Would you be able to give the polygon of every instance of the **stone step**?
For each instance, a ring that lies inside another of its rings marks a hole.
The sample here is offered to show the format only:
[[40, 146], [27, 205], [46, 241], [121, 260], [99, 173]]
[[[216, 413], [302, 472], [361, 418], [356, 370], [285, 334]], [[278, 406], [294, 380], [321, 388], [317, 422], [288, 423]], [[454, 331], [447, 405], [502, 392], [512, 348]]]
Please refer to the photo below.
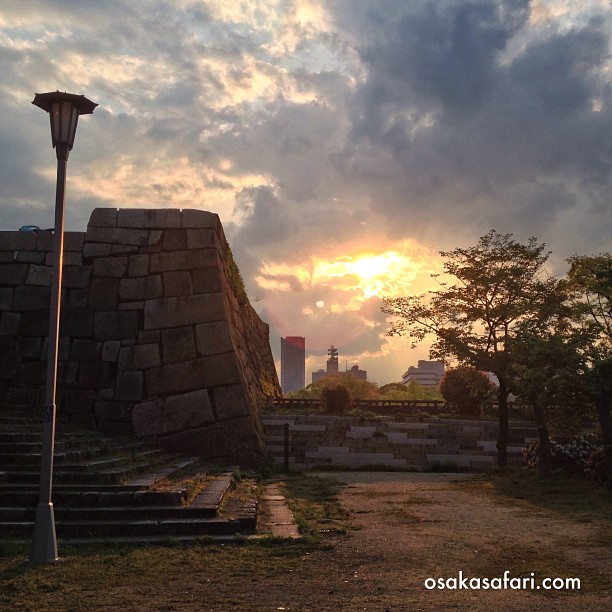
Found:
[[[172, 506], [131, 505], [119, 506], [64, 507], [54, 502], [54, 510], [57, 536], [64, 539], [83, 538], [195, 538], [208, 535], [254, 534], [256, 529], [257, 502], [254, 498], [246, 501], [241, 498], [230, 499], [226, 504], [223, 517], [217, 514], [220, 503], [230, 487], [232, 474], [223, 474], [211, 480], [205, 490], [197, 496], [192, 505]], [[11, 539], [31, 538], [35, 513], [35, 506], [0, 507], [0, 537]], [[147, 492], [163, 495], [166, 491]]]
[[[242, 533], [254, 533], [254, 521], [249, 517], [243, 520], [239, 518], [175, 518], [159, 520], [136, 520], [132, 521], [116, 520], [61, 521], [56, 519], [56, 536], [61, 539], [89, 537], [104, 538], [112, 537], [173, 536], [187, 536], [198, 537], [208, 535], [228, 535]], [[19, 522], [0, 522], [0, 537], [7, 538], [28, 539], [32, 537], [33, 527], [33, 521], [23, 521]]]
[[[166, 464], [144, 472], [128, 483], [122, 484], [96, 484], [54, 483], [52, 497], [55, 505], [79, 506], [85, 507], [101, 505], [105, 506], [116, 505], [180, 505], [186, 496], [186, 492], [182, 490], [158, 491], [149, 489], [165, 478], [177, 475], [186, 470], [195, 468], [199, 462], [199, 458], [176, 458]], [[38, 504], [39, 486], [34, 483], [10, 483], [2, 482], [0, 486], [0, 498], [5, 505], [30, 505], [34, 507]]]
[[[53, 482], [64, 484], [118, 484], [123, 481], [127, 482], [135, 478], [140, 474], [151, 470], [153, 466], [153, 458], [148, 462], [139, 462], [124, 458], [122, 464], [118, 467], [107, 467], [99, 462], [95, 469], [86, 469], [87, 465], [67, 466], [58, 466], [54, 467]], [[0, 469], [7, 472], [3, 482], [15, 484], [37, 484], [40, 480], [40, 470], [34, 470], [32, 466], [10, 466], [10, 471], [6, 471], [6, 467], [0, 467]], [[170, 460], [172, 456], [163, 454], [155, 457], [155, 463], [159, 464]]]
[[[72, 464], [78, 464], [84, 466], [90, 466], [95, 470], [95, 459], [109, 454], [109, 448], [104, 446], [91, 447], [84, 449], [80, 446], [63, 444], [62, 446], [68, 450], [59, 450], [56, 445], [54, 456], [54, 466], [64, 466]], [[0, 445], [0, 469], [8, 469], [8, 465], [17, 470], [19, 466], [40, 465], [41, 457], [39, 444], [31, 446], [37, 446], [36, 450], [32, 449], [31, 452], [10, 452], [5, 445]], [[123, 444], [112, 448], [112, 453], [117, 454], [139, 451], [144, 448], [142, 443]], [[121, 460], [121, 456], [103, 460], [108, 462]], [[161, 452], [158, 448], [150, 452]], [[14, 447], [19, 445], [13, 443]], [[89, 469], [84, 467], [82, 469]]]
[[[56, 521], [69, 521], [73, 522], [102, 521], [126, 522], [141, 521], [157, 521], [173, 519], [193, 519], [212, 518], [216, 516], [216, 507], [172, 506], [153, 506], [149, 505], [143, 506], [74, 507], [64, 506], [54, 503], [54, 514]], [[0, 523], [17, 522], [33, 522], [36, 514], [36, 506], [28, 507], [0, 507]]]
[[[6, 430], [0, 431], [0, 444], [6, 443], [27, 442], [40, 443], [42, 434], [40, 425], [37, 431], [18, 431]], [[56, 440], [66, 443], [99, 443], [107, 439], [96, 433], [84, 432], [64, 432], [56, 434]]]

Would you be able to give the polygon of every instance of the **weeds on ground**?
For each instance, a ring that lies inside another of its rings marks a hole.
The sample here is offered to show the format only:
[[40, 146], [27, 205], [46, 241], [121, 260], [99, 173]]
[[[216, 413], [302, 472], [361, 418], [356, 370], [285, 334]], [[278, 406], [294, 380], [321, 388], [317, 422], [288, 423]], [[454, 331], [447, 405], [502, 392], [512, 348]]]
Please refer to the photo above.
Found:
[[347, 533], [348, 523], [348, 514], [340, 505], [337, 497], [342, 484], [335, 480], [321, 477], [297, 474], [286, 476], [281, 483], [281, 487], [285, 493], [287, 501], [293, 513], [301, 534], [313, 536], [322, 535], [339, 535]]

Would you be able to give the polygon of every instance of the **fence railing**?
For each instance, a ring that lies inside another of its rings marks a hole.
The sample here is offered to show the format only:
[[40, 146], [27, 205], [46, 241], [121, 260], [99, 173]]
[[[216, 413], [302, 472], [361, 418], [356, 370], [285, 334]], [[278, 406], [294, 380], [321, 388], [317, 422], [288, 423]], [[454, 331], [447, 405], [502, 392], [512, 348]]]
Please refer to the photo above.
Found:
[[[433, 415], [452, 412], [453, 408], [446, 402], [442, 400], [405, 400], [383, 399], [358, 399], [353, 401], [353, 408], [385, 415], [413, 415], [420, 412], [425, 412]], [[289, 411], [307, 408], [318, 409], [324, 407], [324, 402], [319, 399], [291, 398], [286, 397], [268, 398], [271, 406], [285, 408]], [[525, 411], [525, 407], [509, 402], [510, 417], [519, 417], [521, 411]], [[497, 404], [490, 404], [485, 411], [491, 415], [496, 414]]]

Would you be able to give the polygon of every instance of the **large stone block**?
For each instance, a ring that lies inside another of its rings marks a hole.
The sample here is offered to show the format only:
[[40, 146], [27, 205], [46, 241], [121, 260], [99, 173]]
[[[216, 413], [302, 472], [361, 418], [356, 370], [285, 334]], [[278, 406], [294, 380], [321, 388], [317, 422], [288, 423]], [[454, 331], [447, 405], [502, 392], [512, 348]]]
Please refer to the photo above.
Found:
[[26, 285], [31, 285], [50, 286], [54, 269], [50, 266], [40, 266], [32, 264], [29, 268], [26, 281]]
[[170, 271], [163, 274], [164, 297], [175, 297], [185, 295], [189, 295], [193, 293], [193, 289], [191, 277], [189, 271]]
[[119, 340], [127, 338], [136, 338], [139, 330], [139, 314], [135, 311], [101, 311], [95, 313], [94, 332], [94, 338], [102, 340]]
[[111, 228], [105, 227], [88, 227], [87, 233], [85, 239], [86, 243], [91, 242], [98, 242], [114, 244], [130, 244], [140, 246], [147, 246], [149, 237], [149, 230], [143, 229]]
[[76, 266], [68, 266], [64, 265], [62, 275], [62, 287], [67, 289], [88, 288], [92, 270], [91, 266], [86, 266], [82, 265]]
[[147, 401], [135, 404], [132, 410], [132, 423], [134, 434], [137, 438], [156, 438], [162, 429], [163, 423], [164, 402], [160, 400], [154, 400], [152, 401]]
[[144, 313], [144, 329], [161, 329], [224, 319], [225, 313], [223, 298], [221, 293], [213, 294], [175, 297], [146, 301]]
[[[46, 377], [46, 362], [33, 362], [29, 363], [23, 363], [19, 366], [17, 375], [19, 383], [26, 385], [37, 385], [44, 384]], [[59, 372], [57, 377], [60, 378]]]
[[93, 264], [93, 272], [95, 276], [121, 278], [127, 275], [128, 265], [128, 260], [127, 256], [118, 256], [116, 257], [102, 257], [94, 259]]
[[2, 248], [10, 251], [31, 250], [36, 250], [36, 234], [32, 232], [10, 231], [2, 231], [0, 234]]
[[28, 357], [31, 359], [38, 359], [40, 356], [40, 352], [42, 348], [43, 341], [41, 337], [37, 336], [25, 337], [24, 335], [17, 338], [15, 345], [15, 355], [22, 357]]
[[[131, 422], [131, 413], [130, 408], [132, 404], [128, 402], [103, 400], [105, 401], [96, 400], [94, 403], [94, 413], [98, 422], [103, 421], [112, 422], [113, 424], [121, 422]], [[110, 433], [117, 434], [116, 430], [110, 429]]]
[[137, 253], [140, 247], [133, 245], [117, 244], [113, 244], [111, 250], [111, 255], [127, 255]]
[[2, 335], [0, 333], [0, 355], [13, 355], [15, 351], [16, 342], [16, 338], [14, 336]]
[[165, 251], [178, 251], [187, 249], [187, 230], [179, 229], [167, 229], [163, 231], [162, 249]]
[[159, 298], [163, 296], [161, 277], [160, 275], [155, 275], [151, 276], [146, 276], [131, 278], [125, 278], [121, 279], [119, 287], [119, 295], [121, 301], [126, 301], [152, 299]]
[[111, 255], [111, 244], [103, 243], [88, 242], [84, 244], [82, 254], [83, 258], [101, 257], [105, 257]]
[[146, 371], [147, 392], [149, 396], [175, 393], [225, 385], [237, 384], [241, 382], [239, 370], [233, 354], [225, 354], [212, 357], [204, 357], [189, 361], [173, 364], [164, 365]]
[[63, 410], [68, 414], [87, 414], [92, 412], [94, 400], [96, 396], [95, 392], [91, 390], [79, 389], [73, 389], [71, 390], [66, 390]]
[[14, 289], [7, 287], [0, 287], [0, 311], [4, 311], [11, 310], [14, 291]]
[[194, 338], [194, 331], [192, 326], [166, 329], [162, 331], [162, 349], [163, 363], [172, 363], [194, 359], [196, 356], [196, 348]]
[[54, 235], [52, 230], [44, 230], [36, 234], [36, 250], [47, 253], [51, 252], [53, 249], [53, 235]]
[[105, 362], [90, 362], [80, 362], [78, 369], [78, 383], [79, 387], [87, 389], [99, 389], [106, 388], [109, 384], [111, 380], [111, 373], [110, 364]]
[[19, 326], [16, 334], [26, 336], [31, 335], [45, 336], [48, 334], [49, 326], [49, 309], [45, 310], [26, 312], [20, 315]]
[[84, 244], [85, 232], [79, 232], [69, 231], [64, 233], [64, 240], [63, 249], [65, 253], [74, 252], [81, 252]]
[[25, 285], [25, 286], [16, 287], [14, 297], [14, 309], [22, 312], [27, 311], [40, 310], [42, 304], [49, 306], [50, 302], [50, 287], [44, 286], [34, 286]]
[[94, 313], [90, 311], [86, 311], [79, 309], [70, 309], [66, 308], [62, 310], [60, 320], [60, 331], [61, 335], [76, 338], [91, 338], [93, 334], [94, 322]]
[[77, 338], [73, 341], [70, 357], [72, 361], [96, 361], [99, 359], [101, 350], [101, 343], [88, 339]]
[[215, 419], [208, 392], [204, 389], [176, 396], [171, 396], [166, 399], [163, 422], [163, 433], [177, 432], [182, 430], [195, 428], [205, 424], [213, 423]]
[[120, 278], [103, 277], [101, 278], [92, 278], [90, 283], [89, 296], [89, 308], [97, 310], [114, 310], [117, 308], [119, 299], [119, 286]]
[[118, 356], [120, 350], [121, 344], [119, 340], [111, 340], [103, 343], [102, 347], [101, 360], [109, 362], [117, 362]]
[[209, 293], [215, 293], [222, 290], [222, 285], [220, 272], [217, 267], [204, 267], [192, 270], [191, 272], [193, 288], [194, 293], [202, 294]]
[[234, 419], [243, 417], [247, 417], [251, 414], [244, 391], [241, 385], [236, 384], [227, 386], [215, 387], [213, 392], [214, 396], [217, 419], [221, 421], [229, 419]]
[[118, 210], [115, 208], [97, 208], [92, 211], [89, 221], [88, 227], [115, 227], [117, 223], [117, 214]]
[[210, 228], [204, 228], [200, 229], [187, 229], [187, 248], [191, 249], [214, 248], [221, 251], [225, 248], [220, 241], [218, 232], [214, 229]]
[[227, 322], [223, 321], [214, 321], [199, 324], [195, 326], [197, 349], [199, 354], [203, 356], [224, 353], [233, 350], [234, 346], [230, 335]]
[[16, 255], [15, 261], [23, 263], [35, 263], [33, 264], [41, 265], [45, 263], [47, 257], [45, 253], [34, 251], [19, 251]]
[[154, 228], [158, 229], [177, 228], [181, 228], [181, 213], [179, 209], [119, 209], [117, 219], [117, 226], [120, 228]]
[[174, 270], [190, 270], [202, 267], [217, 266], [217, 252], [213, 249], [201, 249], [199, 250], [190, 250], [155, 253], [151, 254], [151, 272], [153, 273]]
[[139, 371], [119, 371], [115, 391], [115, 398], [119, 400], [132, 401], [142, 401], [143, 383], [143, 373]]
[[0, 266], [0, 286], [18, 286], [24, 284], [28, 272], [29, 264], [23, 263], [2, 263]]
[[218, 215], [212, 212], [193, 209], [183, 209], [181, 212], [181, 222], [183, 228], [212, 228], [220, 230], [221, 226], [221, 223]]
[[22, 316], [20, 313], [12, 312], [4, 312], [0, 314], [0, 336], [15, 336], [20, 334], [20, 325]]
[[145, 276], [149, 274], [150, 254], [139, 254], [137, 255], [131, 255], [129, 258], [129, 266], [128, 273], [130, 277], [134, 277]]
[[159, 366], [161, 363], [159, 348], [158, 344], [140, 344], [132, 346], [120, 348], [117, 364], [120, 369], [130, 369], [139, 370]]
[[12, 380], [15, 376], [17, 372], [18, 368], [22, 361], [22, 359], [15, 355], [6, 355], [0, 354], [0, 379], [8, 380]]

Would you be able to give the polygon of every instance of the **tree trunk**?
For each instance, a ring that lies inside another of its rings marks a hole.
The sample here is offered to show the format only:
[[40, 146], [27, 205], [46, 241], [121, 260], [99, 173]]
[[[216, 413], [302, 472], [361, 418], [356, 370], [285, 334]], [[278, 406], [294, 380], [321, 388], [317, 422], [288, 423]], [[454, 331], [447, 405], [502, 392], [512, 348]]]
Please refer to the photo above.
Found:
[[499, 379], [498, 402], [499, 408], [498, 412], [499, 428], [497, 444], [498, 462], [498, 467], [502, 469], [507, 469], [507, 453], [509, 421], [508, 412], [508, 401], [509, 391], [506, 382]]
[[610, 411], [610, 400], [609, 393], [602, 389], [597, 399], [598, 414], [603, 441], [606, 473], [608, 484], [612, 487], [612, 421]]
[[548, 429], [547, 428], [544, 410], [540, 403], [536, 401], [533, 405], [534, 418], [538, 432], [539, 440], [539, 454], [538, 471], [543, 474], [549, 474], [551, 470], [551, 447]]

